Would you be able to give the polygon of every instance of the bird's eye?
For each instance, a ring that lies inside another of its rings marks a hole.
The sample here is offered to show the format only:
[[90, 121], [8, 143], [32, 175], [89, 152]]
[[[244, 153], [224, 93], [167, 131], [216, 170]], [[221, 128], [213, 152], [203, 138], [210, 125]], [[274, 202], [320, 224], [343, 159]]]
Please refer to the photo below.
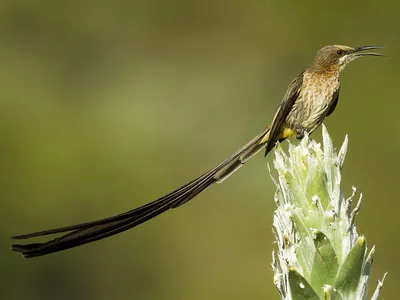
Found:
[[342, 56], [344, 52], [342, 51], [344, 50], [339, 50], [341, 49], [337, 50], [337, 54], [341, 56], [341, 54]]

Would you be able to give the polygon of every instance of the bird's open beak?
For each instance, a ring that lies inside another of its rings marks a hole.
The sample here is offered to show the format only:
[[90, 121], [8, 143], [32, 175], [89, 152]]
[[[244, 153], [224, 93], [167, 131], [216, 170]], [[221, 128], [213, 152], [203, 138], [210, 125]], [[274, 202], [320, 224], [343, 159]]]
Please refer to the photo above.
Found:
[[363, 56], [384, 56], [384, 55], [380, 53], [370, 52], [360, 52], [362, 51], [374, 49], [380, 49], [384, 48], [381, 46], [363, 46], [361, 47], [355, 48], [351, 55], [358, 57]]

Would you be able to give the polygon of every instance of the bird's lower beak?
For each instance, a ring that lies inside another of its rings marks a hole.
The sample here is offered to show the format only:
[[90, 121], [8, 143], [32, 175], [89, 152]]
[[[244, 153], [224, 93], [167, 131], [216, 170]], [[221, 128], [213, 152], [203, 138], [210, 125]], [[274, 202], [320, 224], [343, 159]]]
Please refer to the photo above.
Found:
[[360, 52], [362, 51], [374, 49], [381, 49], [384, 47], [380, 46], [364, 46], [356, 48], [355, 49], [351, 54], [358, 57], [361, 56], [384, 56], [384, 55], [380, 53], [370, 52]]

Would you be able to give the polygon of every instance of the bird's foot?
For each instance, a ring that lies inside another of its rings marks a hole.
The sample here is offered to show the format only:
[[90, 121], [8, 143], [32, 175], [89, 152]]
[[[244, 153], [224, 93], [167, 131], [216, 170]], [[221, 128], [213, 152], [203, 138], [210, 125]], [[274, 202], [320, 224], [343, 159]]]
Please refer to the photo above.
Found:
[[296, 138], [299, 139], [303, 139], [305, 135], [306, 131], [304, 127], [300, 125], [297, 125], [295, 131], [296, 129]]

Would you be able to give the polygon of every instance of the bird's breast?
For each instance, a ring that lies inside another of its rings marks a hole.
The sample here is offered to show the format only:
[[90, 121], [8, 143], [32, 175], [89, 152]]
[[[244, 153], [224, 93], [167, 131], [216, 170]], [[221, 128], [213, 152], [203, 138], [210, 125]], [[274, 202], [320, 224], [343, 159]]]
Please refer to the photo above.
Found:
[[334, 100], [333, 96], [339, 88], [339, 83], [338, 76], [321, 76], [304, 74], [303, 83], [299, 97], [296, 101], [288, 117], [289, 124], [295, 128], [296, 126], [300, 125], [310, 133], [314, 131], [323, 121], [326, 116], [330, 106]]

